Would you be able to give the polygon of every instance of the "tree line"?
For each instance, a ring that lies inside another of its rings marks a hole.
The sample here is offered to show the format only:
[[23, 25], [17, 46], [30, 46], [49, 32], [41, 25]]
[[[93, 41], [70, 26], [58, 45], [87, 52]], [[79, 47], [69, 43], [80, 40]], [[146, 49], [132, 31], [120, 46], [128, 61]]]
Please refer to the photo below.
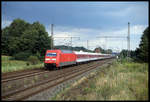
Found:
[[[46, 32], [46, 30], [43, 24], [40, 24], [38, 21], [31, 24], [19, 18], [15, 19], [14, 19], [12, 23], [8, 26], [2, 29], [1, 40], [1, 51], [2, 55], [14, 56], [12, 57], [15, 59], [26, 60], [30, 55], [36, 56], [41, 60], [43, 59], [45, 54], [46, 50], [51, 48], [51, 36], [48, 36], [48, 32]], [[147, 27], [144, 31], [142, 37], [141, 36], [141, 41], [139, 47], [134, 51], [130, 51], [131, 55], [131, 59], [132, 57], [133, 59], [145, 62], [148, 62], [148, 39], [149, 27]], [[112, 50], [111, 49], [105, 50], [100, 47], [96, 48], [92, 51], [93, 50], [89, 50], [83, 47], [75, 47], [67, 46], [61, 45], [63, 46], [56, 46], [53, 48], [58, 49], [66, 49], [79, 51], [81, 50], [87, 52], [98, 52], [111, 54], [112, 52]], [[126, 50], [122, 50], [122, 51], [120, 54], [121, 57], [126, 57], [128, 51]]]

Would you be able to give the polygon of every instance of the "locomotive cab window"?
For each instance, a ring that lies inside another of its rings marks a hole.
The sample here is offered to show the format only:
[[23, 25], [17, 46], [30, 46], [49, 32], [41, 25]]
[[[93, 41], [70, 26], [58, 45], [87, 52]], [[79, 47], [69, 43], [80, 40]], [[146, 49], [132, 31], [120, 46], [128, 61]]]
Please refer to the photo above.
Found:
[[46, 57], [47, 56], [54, 57], [58, 54], [54, 53], [47, 53]]

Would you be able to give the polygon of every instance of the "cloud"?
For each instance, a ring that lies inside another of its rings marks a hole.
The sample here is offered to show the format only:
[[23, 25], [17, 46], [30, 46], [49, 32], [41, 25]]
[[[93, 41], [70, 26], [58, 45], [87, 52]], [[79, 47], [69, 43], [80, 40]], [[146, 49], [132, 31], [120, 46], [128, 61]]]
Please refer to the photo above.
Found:
[[[115, 8], [113, 4], [112, 8], [113, 6], [112, 10], [107, 11], [105, 14], [109, 16], [118, 17], [126, 17], [130, 15], [138, 17], [140, 16], [141, 17], [142, 16], [143, 18], [143, 15], [148, 15], [148, 3], [143, 3], [145, 2], [141, 3], [137, 4], [139, 3], [131, 4], [133, 3], [129, 4], [125, 4], [124, 2], [121, 6], [121, 4], [119, 5], [117, 5], [117, 3]], [[119, 9], [114, 9], [117, 8]]]
[[[56, 26], [58, 27], [54, 27], [54, 33], [55, 45], [70, 45], [71, 41], [71, 38], [68, 37], [81, 37], [80, 38], [80, 40], [76, 38], [72, 38], [72, 42], [73, 46], [85, 46], [83, 47], [87, 48], [87, 39], [88, 41], [89, 50], [90, 49], [92, 50], [99, 46], [106, 49], [110, 48], [114, 50], [114, 51], [118, 50], [121, 51], [123, 49], [127, 49], [127, 39], [125, 38], [112, 38], [114, 39], [106, 38], [98, 38], [98, 36], [123, 36], [127, 37], [128, 31], [128, 27], [116, 30], [104, 30], [92, 29], [82, 28], [78, 28], [63, 26]], [[131, 49], [134, 50], [135, 50], [139, 43], [135, 43], [140, 41], [140, 39], [136, 39], [132, 38], [133, 35], [136, 36], [142, 35], [144, 30], [147, 26], [145, 25], [133, 25], [130, 27], [131, 41]], [[50, 25], [47, 30], [49, 34], [50, 35], [51, 35], [50, 30]], [[56, 38], [58, 37], [66, 37], [68, 38]]]
[[139, 34], [139, 35], [143, 34], [143, 32], [146, 28], [148, 26], [144, 25], [134, 25], [136, 26], [132, 26], [131, 29], [131, 34]]

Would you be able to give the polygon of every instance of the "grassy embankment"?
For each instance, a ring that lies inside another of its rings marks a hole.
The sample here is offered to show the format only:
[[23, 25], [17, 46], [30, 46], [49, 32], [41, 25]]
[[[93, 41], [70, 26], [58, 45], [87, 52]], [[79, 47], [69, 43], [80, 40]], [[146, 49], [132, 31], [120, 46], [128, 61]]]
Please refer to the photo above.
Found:
[[[125, 62], [121, 63], [116, 61], [111, 66], [107, 67], [108, 68], [103, 67], [96, 73], [87, 78], [83, 78], [70, 87], [67, 88], [51, 99], [53, 100], [148, 100], [148, 64], [146, 63], [141, 64], [139, 63], [129, 62], [131, 63]], [[84, 79], [83, 81], [81, 80]]]
[[27, 66], [27, 61], [12, 60], [10, 60], [11, 58], [11, 56], [1, 56], [2, 60], [1, 61], [2, 65], [1, 66], [2, 70], [1, 68], [2, 72], [2, 73], [15, 71], [19, 70], [30, 69], [43, 67], [43, 63], [41, 63], [41, 62], [35, 65], [30, 65], [32, 64], [28, 65]]

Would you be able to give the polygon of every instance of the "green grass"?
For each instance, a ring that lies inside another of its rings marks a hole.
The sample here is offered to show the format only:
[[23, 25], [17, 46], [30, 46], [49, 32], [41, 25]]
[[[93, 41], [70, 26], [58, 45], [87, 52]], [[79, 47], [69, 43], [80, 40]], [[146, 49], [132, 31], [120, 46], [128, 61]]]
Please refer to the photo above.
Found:
[[12, 60], [11, 61], [11, 56], [1, 56], [2, 60], [1, 61], [2, 65], [1, 69], [2, 67], [2, 73], [10, 72], [15, 71], [27, 69], [30, 69], [43, 67], [43, 63], [39, 63], [35, 65], [31, 65], [31, 63], [28, 67], [27, 65], [27, 61]]
[[103, 67], [97, 74], [95, 74], [94, 78], [90, 79], [88, 79], [77, 86], [75, 87], [71, 87], [70, 90], [62, 92], [54, 97], [53, 100], [148, 100], [148, 64], [146, 63], [125, 62], [122, 63], [118, 62], [117, 62], [116, 61], [108, 68]]

